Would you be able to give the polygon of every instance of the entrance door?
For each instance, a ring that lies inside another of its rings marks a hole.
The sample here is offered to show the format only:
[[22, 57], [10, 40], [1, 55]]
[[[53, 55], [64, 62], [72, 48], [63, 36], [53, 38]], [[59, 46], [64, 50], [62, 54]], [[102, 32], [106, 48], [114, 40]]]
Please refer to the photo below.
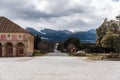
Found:
[[12, 57], [13, 55], [13, 47], [12, 43], [7, 43], [6, 48], [6, 56], [8, 57]]
[[23, 47], [19, 47], [18, 50], [18, 54], [24, 54], [24, 48]]
[[22, 43], [18, 43], [17, 46], [17, 56], [24, 56], [25, 55], [24, 52], [24, 44]]
[[2, 57], [2, 46], [0, 42], [0, 57]]

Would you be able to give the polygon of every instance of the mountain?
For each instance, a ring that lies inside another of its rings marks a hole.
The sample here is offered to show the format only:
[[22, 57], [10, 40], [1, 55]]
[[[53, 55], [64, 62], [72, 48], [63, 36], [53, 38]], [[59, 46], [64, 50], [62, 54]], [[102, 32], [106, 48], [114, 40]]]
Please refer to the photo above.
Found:
[[35, 35], [40, 35], [40, 32], [32, 28], [26, 28], [27, 31]]
[[59, 41], [63, 41], [70, 37], [76, 37], [81, 38], [79, 39], [83, 42], [90, 42], [94, 43], [96, 40], [96, 33], [95, 29], [87, 30], [89, 31], [79, 32], [74, 32], [74, 33], [70, 31], [66, 30], [58, 30], [46, 29], [48, 28], [38, 31], [32, 28], [27, 28], [25, 29], [35, 35], [38, 35], [42, 38], [40, 39], [46, 40]]
[[61, 30], [55, 30], [47, 29], [43, 29], [45, 30], [41, 30], [40, 33], [46, 33], [43, 35], [41, 34], [42, 37], [47, 38], [50, 40], [57, 41], [62, 41], [68, 38], [70, 34], [71, 36], [72, 32]]
[[55, 33], [60, 34], [71, 34], [73, 33], [67, 30], [57, 30], [47, 29], [43, 29], [45, 30], [41, 30], [40, 33], [53, 34], [57, 34]]
[[96, 34], [96, 30], [95, 29], [91, 29], [87, 31], [87, 32], [91, 33]]
[[84, 42], [92, 42], [92, 43], [96, 42], [96, 30], [94, 29], [92, 29], [87, 31], [81, 32], [77, 32], [72, 35], [72, 36], [80, 38], [81, 41]]
[[40, 39], [47, 40], [58, 41], [62, 41], [66, 39], [72, 34], [73, 34], [73, 33], [67, 30], [58, 30], [46, 29], [39, 31], [38, 31], [34, 29], [29, 27], [30, 28], [26, 28], [27, 31], [30, 32], [35, 35], [38, 35], [42, 38]]

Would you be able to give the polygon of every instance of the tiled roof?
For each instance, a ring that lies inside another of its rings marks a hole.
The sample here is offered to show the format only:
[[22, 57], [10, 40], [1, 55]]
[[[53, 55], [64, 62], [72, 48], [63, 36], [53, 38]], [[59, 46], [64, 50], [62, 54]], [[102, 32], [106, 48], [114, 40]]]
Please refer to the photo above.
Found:
[[15, 23], [8, 19], [4, 17], [0, 17], [0, 33], [29, 33], [27, 31]]

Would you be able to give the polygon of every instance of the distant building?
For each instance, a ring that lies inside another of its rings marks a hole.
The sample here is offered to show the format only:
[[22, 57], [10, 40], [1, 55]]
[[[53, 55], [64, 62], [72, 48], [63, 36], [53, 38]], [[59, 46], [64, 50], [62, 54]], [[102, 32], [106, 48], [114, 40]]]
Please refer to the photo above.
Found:
[[74, 44], [70, 44], [67, 46], [67, 50], [70, 52], [76, 52], [77, 50], [75, 45]]
[[34, 36], [30, 33], [28, 32], [24, 29], [15, 23], [8, 19], [4, 17], [0, 17], [0, 57], [9, 57], [24, 56], [31, 56], [33, 54], [34, 48]]

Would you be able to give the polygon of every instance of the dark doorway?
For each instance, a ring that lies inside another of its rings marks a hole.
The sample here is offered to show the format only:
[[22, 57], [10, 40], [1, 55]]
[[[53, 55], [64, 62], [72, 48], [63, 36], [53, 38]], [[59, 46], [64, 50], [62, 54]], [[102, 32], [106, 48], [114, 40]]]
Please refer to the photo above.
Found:
[[6, 44], [6, 56], [8, 57], [12, 57], [13, 55], [13, 44], [9, 42], [9, 43]]
[[0, 42], [0, 57], [2, 57], [2, 44]]
[[22, 43], [18, 43], [17, 46], [17, 56], [24, 56], [24, 44]]

